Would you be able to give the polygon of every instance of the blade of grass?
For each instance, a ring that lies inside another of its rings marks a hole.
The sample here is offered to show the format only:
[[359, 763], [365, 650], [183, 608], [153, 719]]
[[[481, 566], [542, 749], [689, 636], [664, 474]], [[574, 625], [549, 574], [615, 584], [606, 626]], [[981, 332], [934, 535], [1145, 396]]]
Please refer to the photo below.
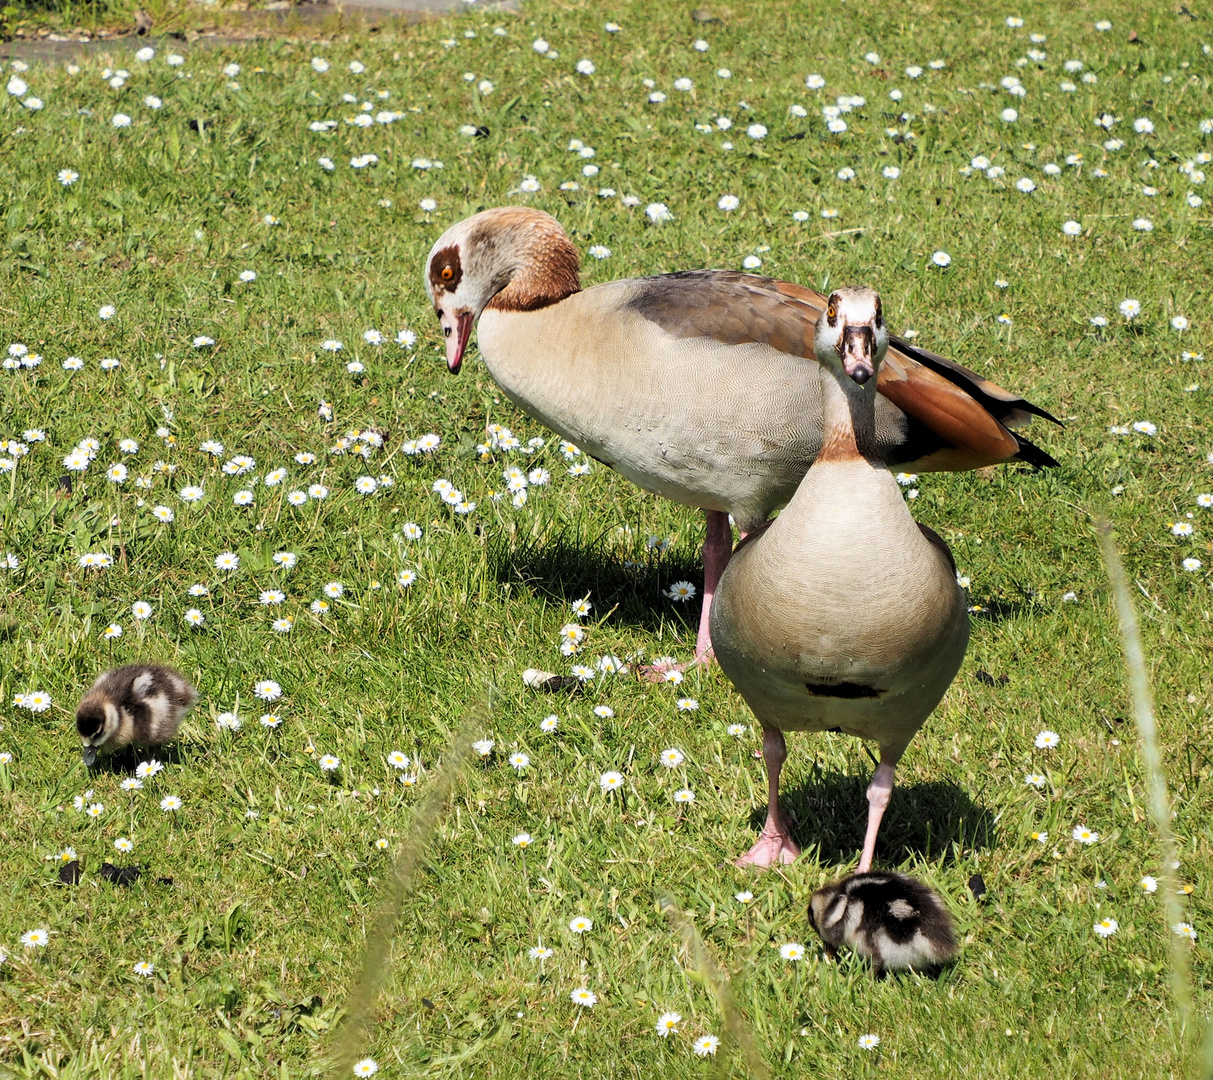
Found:
[[401, 905], [412, 886], [428, 843], [442, 819], [454, 784], [470, 754], [473, 729], [487, 724], [487, 707], [478, 705], [461, 723], [440, 767], [436, 771], [430, 791], [415, 813], [409, 834], [402, 845], [395, 861], [380, 911], [369, 933], [361, 971], [351, 991], [341, 1032], [330, 1055], [330, 1074], [334, 1079], [347, 1077], [366, 1044], [368, 1021], [389, 966], [391, 945]]
[[[659, 899], [659, 908], [680, 933], [698, 972], [715, 996], [727, 1037], [741, 1050], [751, 1075], [761, 1080], [768, 1080], [770, 1074], [760, 1054], [752, 1034], [733, 998], [728, 978], [715, 962], [702, 938], [691, 921], [687, 919], [667, 895]], [[722, 1061], [721, 1074], [726, 1073]]]
[[1183, 919], [1178, 900], [1177, 851], [1171, 827], [1171, 804], [1161, 763], [1152, 689], [1147, 669], [1138, 620], [1125, 572], [1114, 542], [1110, 522], [1101, 516], [1096, 521], [1096, 532], [1112, 589], [1129, 678], [1130, 697], [1150, 788], [1150, 809], [1162, 848], [1161, 880], [1163, 884], [1166, 930], [1170, 946], [1172, 989], [1175, 1002], [1180, 1011], [1181, 1031], [1186, 1028], [1192, 1007], [1188, 958], [1183, 942], [1173, 930]]

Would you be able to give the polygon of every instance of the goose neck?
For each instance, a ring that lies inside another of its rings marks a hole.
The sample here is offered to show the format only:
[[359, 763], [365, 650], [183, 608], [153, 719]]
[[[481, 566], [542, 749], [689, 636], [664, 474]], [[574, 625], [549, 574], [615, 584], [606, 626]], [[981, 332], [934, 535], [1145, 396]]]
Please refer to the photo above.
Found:
[[820, 364], [823, 411], [823, 439], [818, 461], [866, 460], [877, 465], [882, 464], [875, 437], [875, 400], [877, 377], [873, 377], [861, 386], [843, 372], [827, 364]]

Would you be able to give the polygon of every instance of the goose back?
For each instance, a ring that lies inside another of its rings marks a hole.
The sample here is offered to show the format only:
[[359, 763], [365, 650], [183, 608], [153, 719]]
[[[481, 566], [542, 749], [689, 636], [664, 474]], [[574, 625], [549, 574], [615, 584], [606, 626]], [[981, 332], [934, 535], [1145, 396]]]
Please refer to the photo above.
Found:
[[[687, 505], [730, 512], [743, 532], [755, 527], [789, 499], [821, 447], [822, 411], [819, 365], [812, 351], [814, 324], [825, 303], [820, 294], [789, 283], [722, 271], [699, 271], [606, 283], [529, 312], [486, 308], [479, 321], [479, 348], [493, 378], [519, 407], [640, 486]], [[895, 467], [929, 469], [970, 468], [1010, 459], [1036, 449], [1009, 430], [990, 408], [1017, 419], [1020, 400], [989, 383], [996, 394], [977, 389], [984, 400], [911, 356], [890, 352], [876, 406], [876, 438], [883, 459]]]

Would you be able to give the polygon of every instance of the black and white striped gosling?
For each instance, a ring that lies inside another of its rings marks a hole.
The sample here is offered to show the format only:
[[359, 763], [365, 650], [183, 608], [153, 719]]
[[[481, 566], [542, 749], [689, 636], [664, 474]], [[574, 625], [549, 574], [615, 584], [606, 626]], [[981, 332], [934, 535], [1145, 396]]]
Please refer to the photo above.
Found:
[[848, 946], [872, 962], [874, 974], [880, 978], [886, 971], [907, 969], [922, 970], [936, 968], [950, 961], [958, 951], [951, 916], [938, 894], [913, 878], [892, 872], [856, 873], [826, 886], [814, 893], [809, 904], [809, 921], [822, 938], [831, 959], [839, 947]]
[[111, 670], [100, 675], [78, 705], [76, 713], [77, 728], [82, 744], [82, 757], [87, 766], [94, 765], [99, 751], [109, 753], [129, 745], [154, 747], [162, 745], [174, 737], [183, 718], [197, 699], [197, 692], [183, 676], [174, 669], [159, 665], [135, 664]]

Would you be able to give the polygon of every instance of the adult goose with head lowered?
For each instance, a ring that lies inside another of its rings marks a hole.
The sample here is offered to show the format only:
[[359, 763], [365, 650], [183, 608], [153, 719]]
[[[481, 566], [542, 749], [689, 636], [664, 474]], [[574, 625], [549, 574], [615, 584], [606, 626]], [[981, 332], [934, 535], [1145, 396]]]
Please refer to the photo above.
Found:
[[[448, 367], [458, 373], [473, 327], [479, 323], [479, 347], [489, 371], [507, 396], [529, 414], [648, 491], [707, 511], [704, 594], [696, 657], [708, 655], [710, 610], [715, 587], [733, 549], [728, 514], [744, 535], [764, 523], [775, 509], [788, 501], [822, 446], [823, 406], [813, 335], [827, 298], [804, 286], [736, 272], [704, 270], [614, 281], [581, 291], [578, 252], [559, 223], [546, 213], [523, 207], [502, 207], [481, 212], [452, 226], [435, 242], [425, 265], [425, 286], [444, 329]], [[1048, 454], [1011, 430], [1048, 413], [947, 359], [893, 338], [880, 373], [873, 432], [875, 450], [889, 466], [917, 472], [965, 470], [1013, 460], [1040, 466], [1056, 464]]]

